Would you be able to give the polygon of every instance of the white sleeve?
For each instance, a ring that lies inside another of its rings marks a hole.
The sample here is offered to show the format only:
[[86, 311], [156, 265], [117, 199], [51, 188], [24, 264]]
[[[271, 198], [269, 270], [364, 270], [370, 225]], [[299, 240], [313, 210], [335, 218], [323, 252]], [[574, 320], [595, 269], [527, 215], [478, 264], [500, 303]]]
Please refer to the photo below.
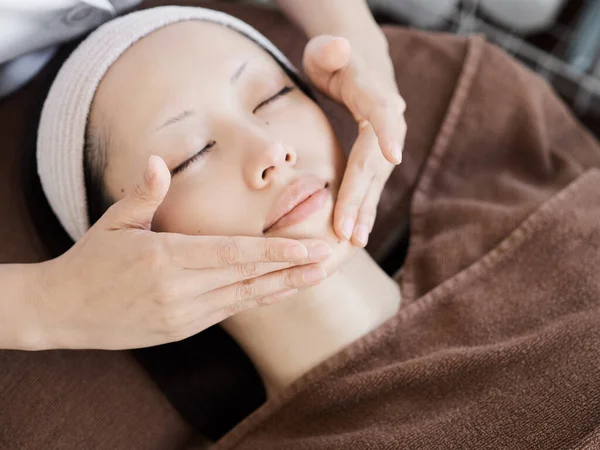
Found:
[[[141, 0], [0, 0], [0, 97], [17, 88], [35, 75], [40, 68], [40, 58], [33, 55], [47, 55], [46, 50], [63, 42], [77, 38], [115, 16], [141, 2]], [[20, 56], [32, 54], [19, 62]]]

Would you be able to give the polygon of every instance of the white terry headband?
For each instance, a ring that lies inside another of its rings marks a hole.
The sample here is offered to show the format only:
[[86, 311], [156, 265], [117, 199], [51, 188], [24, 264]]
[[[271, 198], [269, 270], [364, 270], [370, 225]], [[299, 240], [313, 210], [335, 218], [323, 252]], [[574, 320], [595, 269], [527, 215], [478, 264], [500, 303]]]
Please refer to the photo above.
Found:
[[296, 70], [283, 54], [264, 36], [246, 23], [225, 13], [198, 7], [164, 6], [131, 13], [111, 21], [98, 28], [78, 46], [61, 68], [44, 103], [38, 130], [37, 145], [37, 165], [42, 187], [50, 205], [63, 227], [75, 242], [79, 240], [90, 227], [88, 216], [84, 172], [84, 144], [88, 116], [97, 87], [111, 65], [134, 43], [150, 33], [173, 23], [190, 20], [201, 20], [224, 25], [244, 35], [262, 47], [273, 56], [281, 66], [292, 74], [296, 74]]

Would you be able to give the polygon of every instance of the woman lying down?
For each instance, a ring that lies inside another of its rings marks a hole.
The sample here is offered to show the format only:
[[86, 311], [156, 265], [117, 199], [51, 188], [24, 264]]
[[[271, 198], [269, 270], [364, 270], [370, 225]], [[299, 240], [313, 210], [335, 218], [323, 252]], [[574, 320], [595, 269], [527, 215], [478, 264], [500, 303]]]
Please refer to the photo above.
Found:
[[[346, 160], [327, 118], [281, 54], [256, 31], [230, 17], [197, 8], [164, 7], [135, 13], [110, 23], [90, 36], [62, 68], [46, 101], [41, 120], [37, 152], [41, 183], [59, 220], [75, 240], [110, 205], [134, 189], [149, 158], [156, 174], [169, 169], [172, 184], [151, 225], [158, 231], [213, 235], [237, 235], [324, 239], [334, 250], [324, 265], [328, 278], [320, 284], [294, 292], [276, 304], [239, 313], [220, 323], [252, 360], [268, 393], [268, 400], [221, 439], [216, 447], [246, 449], [431, 448], [597, 448], [600, 443], [600, 314], [600, 172], [592, 167], [600, 161], [597, 143], [571, 119], [553, 96], [543, 110], [522, 108], [519, 120], [490, 124], [461, 120], [460, 111], [469, 95], [486, 93], [473, 69], [464, 71], [441, 132], [419, 175], [411, 211], [411, 247], [401, 286], [382, 271], [367, 253], [335, 238], [331, 215]], [[544, 122], [553, 120], [564, 131], [562, 142], [546, 142]], [[500, 103], [485, 106], [490, 120], [510, 110]], [[490, 50], [478, 39], [469, 47], [472, 59]], [[508, 82], [516, 87], [532, 76], [519, 68]], [[513, 63], [495, 53], [490, 58], [492, 71]], [[497, 128], [504, 127], [502, 146], [487, 142]], [[291, 201], [312, 196], [286, 216], [280, 216]], [[461, 146], [452, 145], [455, 132], [468, 136]], [[530, 130], [524, 139], [516, 139], [525, 121]]]

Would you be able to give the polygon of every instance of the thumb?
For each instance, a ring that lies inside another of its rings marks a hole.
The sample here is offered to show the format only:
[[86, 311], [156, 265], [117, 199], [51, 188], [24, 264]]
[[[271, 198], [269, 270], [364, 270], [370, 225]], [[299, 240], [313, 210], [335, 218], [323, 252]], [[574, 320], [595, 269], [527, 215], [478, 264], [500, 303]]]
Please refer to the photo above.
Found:
[[151, 155], [148, 160], [145, 170], [142, 182], [135, 187], [135, 189], [124, 198], [111, 207], [107, 215], [105, 226], [110, 229], [116, 229], [133, 228], [150, 230], [152, 221], [156, 211], [164, 199], [170, 186], [171, 176], [169, 169], [163, 159], [159, 156]]
[[320, 35], [311, 39], [307, 44], [304, 51], [303, 60], [304, 70], [311, 79], [313, 83], [318, 84], [323, 81], [321, 78], [325, 77], [329, 77], [336, 71], [344, 67], [349, 63], [351, 54], [351, 47], [349, 41], [342, 37], [327, 35]]

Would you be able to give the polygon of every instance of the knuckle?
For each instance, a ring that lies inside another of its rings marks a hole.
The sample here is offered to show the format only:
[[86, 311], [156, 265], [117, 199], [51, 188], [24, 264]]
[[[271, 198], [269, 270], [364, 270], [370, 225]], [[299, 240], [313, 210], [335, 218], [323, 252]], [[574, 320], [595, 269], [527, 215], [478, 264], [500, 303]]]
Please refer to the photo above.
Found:
[[267, 296], [265, 297], [261, 297], [256, 299], [256, 306], [265, 306], [269, 304], [269, 297], [273, 297], [271, 296]]
[[177, 341], [187, 338], [185, 322], [185, 315], [182, 310], [175, 308], [170, 308], [169, 310], [165, 310], [161, 318], [162, 325], [161, 327], [166, 338], [170, 341]]
[[404, 101], [401, 96], [397, 95], [389, 96], [377, 96], [374, 102], [375, 106], [398, 116], [403, 116], [406, 108], [406, 105]]
[[275, 297], [276, 296], [264, 296], [266, 297], [261, 297], [257, 299], [256, 300], [256, 304], [258, 307], [265, 306], [269, 305]]
[[267, 261], [274, 261], [278, 259], [277, 256], [277, 251], [274, 245], [267, 240], [265, 240], [264, 244], [263, 253]]
[[405, 111], [406, 109], [406, 103], [402, 96], [398, 94], [392, 97], [392, 100], [394, 104], [394, 108], [398, 110], [402, 115]]
[[295, 276], [296, 272], [292, 270], [288, 270], [283, 273], [282, 278], [283, 278], [282, 283], [284, 287], [293, 288], [298, 286], [299, 284], [297, 280], [298, 277]]
[[248, 279], [238, 283], [236, 289], [236, 299], [241, 300], [252, 298], [256, 296], [256, 287], [254, 279]]
[[245, 263], [247, 264], [242, 264], [238, 266], [238, 271], [241, 278], [251, 278], [256, 277], [259, 272], [258, 264], [256, 263]]
[[364, 172], [366, 170], [370, 167], [368, 159], [369, 158], [363, 157], [356, 159], [355, 164], [356, 169], [360, 171], [360, 172]]
[[381, 94], [374, 96], [373, 103], [373, 105], [379, 108], [386, 109], [391, 109], [395, 107], [396, 103], [394, 99], [382, 94]]
[[245, 303], [243, 301], [239, 300], [228, 305], [225, 309], [225, 313], [226, 317], [229, 317], [234, 316], [243, 311], [246, 309]]
[[177, 285], [169, 283], [163, 283], [158, 285], [156, 289], [156, 300], [159, 305], [171, 305], [178, 297], [180, 293]]
[[179, 312], [176, 308], [169, 308], [164, 311], [162, 315], [162, 320], [164, 329], [168, 332], [175, 331], [179, 329], [181, 324], [181, 318]]
[[216, 247], [216, 255], [219, 262], [226, 265], [233, 265], [238, 263], [240, 259], [239, 248], [235, 240], [231, 237], [226, 237], [223, 242]]
[[146, 197], [145, 191], [142, 185], [138, 183], [137, 183], [133, 190], [132, 190], [130, 196], [137, 200], [144, 200]]

